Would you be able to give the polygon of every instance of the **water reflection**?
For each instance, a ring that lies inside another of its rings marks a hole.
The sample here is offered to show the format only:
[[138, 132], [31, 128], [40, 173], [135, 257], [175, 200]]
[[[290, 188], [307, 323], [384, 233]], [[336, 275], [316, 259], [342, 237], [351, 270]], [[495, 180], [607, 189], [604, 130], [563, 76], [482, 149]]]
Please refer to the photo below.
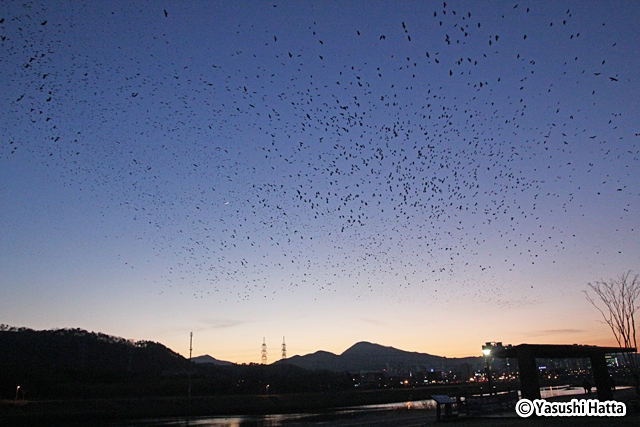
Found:
[[227, 416], [157, 419], [153, 419], [137, 421], [131, 421], [124, 425], [128, 427], [242, 427], [275, 427], [285, 425], [297, 421], [313, 421], [317, 422], [331, 420], [344, 416], [361, 413], [381, 411], [408, 410], [435, 410], [436, 404], [434, 400], [425, 400], [394, 403], [367, 405], [341, 408], [323, 413], [283, 414], [256, 416]]
[[253, 416], [227, 416], [182, 418], [156, 419], [129, 422], [126, 426], [135, 427], [158, 427], [162, 426], [167, 427], [274, 427], [281, 426], [283, 423], [310, 417], [310, 414], [279, 414], [275, 415]]
[[[283, 426], [299, 421], [318, 422], [334, 420], [341, 417], [361, 413], [367, 413], [379, 411], [394, 411], [401, 410], [424, 411], [436, 410], [436, 402], [431, 399], [424, 400], [394, 403], [367, 405], [340, 408], [322, 413], [281, 414], [260, 416], [230, 416], [183, 418], [153, 419], [137, 421], [128, 421], [117, 426], [134, 427], [252, 427], [274, 427]], [[578, 395], [585, 396], [584, 391], [581, 387], [573, 387], [569, 385], [546, 387], [541, 388], [541, 398], [545, 399], [553, 397]], [[618, 391], [628, 387], [617, 387]]]
[[[552, 397], [562, 396], [577, 395], [584, 395], [584, 390], [580, 387], [573, 387], [569, 385], [563, 385], [559, 386], [544, 387], [540, 389], [541, 397], [542, 399], [546, 399]], [[595, 390], [595, 387], [592, 389]]]
[[427, 400], [414, 401], [395, 403], [365, 405], [354, 407], [341, 408], [338, 410], [342, 413], [352, 413], [362, 411], [389, 410], [413, 409], [416, 410], [436, 410], [436, 404], [435, 400], [429, 399]]

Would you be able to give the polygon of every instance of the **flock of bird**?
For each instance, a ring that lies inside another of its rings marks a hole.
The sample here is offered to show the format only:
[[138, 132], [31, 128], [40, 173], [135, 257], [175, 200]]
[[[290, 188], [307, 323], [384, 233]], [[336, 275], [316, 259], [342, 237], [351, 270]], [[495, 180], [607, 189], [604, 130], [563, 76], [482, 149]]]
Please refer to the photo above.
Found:
[[[0, 60], [4, 85], [0, 163], [32, 158], [52, 168], [66, 186], [93, 191], [104, 216], [122, 218], [126, 231], [145, 241], [166, 265], [157, 292], [176, 291], [221, 301], [241, 301], [308, 289], [354, 295], [358, 298], [442, 297], [460, 292], [480, 301], [498, 300], [510, 292], [535, 301], [536, 291], [514, 289], [503, 277], [506, 271], [534, 271], [554, 263], [569, 248], [589, 241], [576, 218], [594, 211], [599, 195], [609, 202], [612, 221], [631, 222], [638, 203], [638, 133], [629, 133], [628, 107], [616, 104], [616, 97], [637, 90], [637, 76], [619, 68], [624, 58], [613, 21], [591, 26], [583, 16], [536, 2], [481, 11], [483, 4], [422, 2], [414, 4], [415, 14], [372, 10], [374, 25], [352, 16], [336, 22], [307, 4], [250, 5], [262, 10], [246, 15], [228, 10], [206, 31], [209, 16], [152, 4], [119, 8], [113, 2], [94, 9], [86, 4], [14, 3], [0, 12]], [[297, 16], [291, 10], [308, 10]]]

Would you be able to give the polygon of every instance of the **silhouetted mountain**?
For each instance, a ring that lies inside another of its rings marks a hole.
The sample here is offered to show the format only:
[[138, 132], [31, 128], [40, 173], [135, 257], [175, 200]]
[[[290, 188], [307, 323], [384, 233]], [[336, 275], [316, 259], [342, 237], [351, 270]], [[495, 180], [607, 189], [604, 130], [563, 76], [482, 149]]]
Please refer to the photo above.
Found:
[[31, 399], [60, 399], [169, 396], [185, 396], [190, 383], [193, 396], [221, 394], [255, 394], [266, 393], [267, 387], [270, 393], [296, 393], [348, 389], [353, 386], [351, 377], [338, 373], [317, 369], [312, 371], [293, 365], [266, 365], [256, 364], [240, 365], [218, 360], [208, 355], [196, 357], [190, 369], [188, 360], [159, 343], [147, 341], [135, 341], [79, 329], [66, 329], [37, 331], [26, 328], [11, 327], [0, 324], [0, 399], [14, 399], [19, 386], [20, 397]]
[[61, 398], [169, 395], [178, 393], [185, 388], [181, 377], [185, 377], [190, 364], [186, 359], [159, 343], [148, 341], [135, 341], [79, 329], [65, 329], [37, 331], [26, 328], [17, 328], [0, 325], [0, 398], [14, 397], [18, 385], [23, 396], [34, 399], [49, 398]]
[[339, 356], [322, 350], [305, 356], [297, 356], [269, 365], [254, 364], [240, 365], [218, 360], [208, 355], [193, 358], [194, 364], [190, 370], [188, 360], [159, 343], [148, 341], [135, 341], [79, 329], [66, 329], [37, 331], [26, 328], [17, 328], [0, 325], [0, 399], [14, 399], [18, 385], [22, 397], [33, 399], [59, 399], [165, 396], [180, 396], [185, 394], [190, 384], [193, 395], [236, 394], [265, 394], [268, 384], [270, 393], [296, 393], [335, 390], [347, 390], [353, 388], [354, 378], [344, 372], [357, 373], [362, 370], [385, 371], [391, 375], [413, 372], [427, 372], [431, 369], [446, 370], [466, 360], [477, 363], [482, 358], [451, 359], [420, 353], [404, 351], [365, 342], [357, 343]]
[[199, 356], [191, 358], [192, 362], [199, 364], [211, 364], [221, 366], [225, 366], [233, 364], [231, 363], [233, 362], [219, 360], [207, 354]]
[[360, 342], [355, 344], [340, 355], [322, 351], [303, 356], [294, 356], [284, 361], [275, 363], [287, 363], [307, 369], [316, 370], [321, 370], [357, 372], [363, 370], [381, 371], [386, 370], [390, 372], [422, 371], [433, 369], [437, 371], [450, 369], [464, 363], [469, 363], [473, 365], [483, 364], [481, 357], [449, 358], [422, 353], [404, 351], [391, 347], [365, 342]]
[[158, 373], [183, 371], [188, 369], [188, 360], [159, 343], [148, 341], [135, 341], [80, 329], [62, 329], [38, 331], [25, 328], [14, 328], [3, 325], [0, 329], [0, 347], [8, 351], [0, 351], [0, 366], [14, 366], [26, 369], [30, 368], [103, 372], [151, 372]]
[[342, 362], [339, 356], [327, 351], [317, 351], [317, 352], [303, 356], [293, 356], [287, 359], [276, 362], [274, 363], [277, 364], [286, 363], [306, 369], [311, 370], [321, 370], [338, 371], [336, 372], [344, 371]]

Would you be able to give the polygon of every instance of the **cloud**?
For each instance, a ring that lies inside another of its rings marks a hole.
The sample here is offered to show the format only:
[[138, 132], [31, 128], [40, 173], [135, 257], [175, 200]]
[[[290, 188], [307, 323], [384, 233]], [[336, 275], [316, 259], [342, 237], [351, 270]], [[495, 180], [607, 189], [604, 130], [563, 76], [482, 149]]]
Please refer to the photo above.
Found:
[[359, 320], [366, 323], [372, 324], [376, 326], [385, 326], [387, 325], [386, 322], [380, 321], [382, 320], [377, 319], [367, 318], [361, 317], [357, 319]]
[[223, 318], [219, 319], [206, 319], [202, 321], [204, 324], [208, 325], [197, 329], [201, 330], [218, 329], [222, 329], [235, 327], [243, 324], [250, 323], [250, 322], [244, 320], [234, 319], [228, 319]]
[[587, 332], [586, 330], [578, 329], [548, 329], [544, 330], [540, 330], [532, 336], [537, 336], [558, 335], [567, 335], [578, 334]]

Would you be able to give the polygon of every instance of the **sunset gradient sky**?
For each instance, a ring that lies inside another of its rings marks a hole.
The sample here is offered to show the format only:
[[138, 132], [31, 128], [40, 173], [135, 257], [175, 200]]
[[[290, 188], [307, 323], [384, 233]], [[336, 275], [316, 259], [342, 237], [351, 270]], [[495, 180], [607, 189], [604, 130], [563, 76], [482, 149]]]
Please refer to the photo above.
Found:
[[158, 341], [188, 356], [190, 331], [194, 332], [194, 352], [236, 362], [259, 362], [263, 336], [269, 347], [269, 362], [277, 360], [284, 335], [290, 356], [323, 350], [340, 353], [359, 340], [450, 357], [479, 355], [483, 342], [616, 344], [583, 295], [589, 281], [612, 278], [627, 270], [639, 271], [640, 237], [640, 2], [552, 1], [547, 2], [307, 1], [283, 2], [6, 1], [0, 9], [0, 136], [0, 323], [37, 329], [80, 328], [133, 339]]

